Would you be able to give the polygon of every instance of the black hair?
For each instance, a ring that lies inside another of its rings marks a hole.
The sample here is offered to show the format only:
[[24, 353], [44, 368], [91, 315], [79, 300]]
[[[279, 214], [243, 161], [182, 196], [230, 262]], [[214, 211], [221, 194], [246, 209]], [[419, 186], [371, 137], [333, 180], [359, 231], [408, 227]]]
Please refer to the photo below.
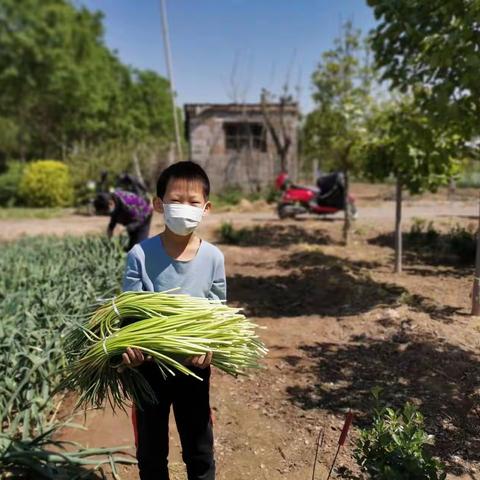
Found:
[[108, 193], [99, 193], [94, 200], [94, 206], [96, 211], [99, 212], [107, 212], [109, 209], [109, 203], [111, 199], [112, 201], [112, 195]]
[[192, 161], [180, 161], [169, 166], [162, 172], [158, 180], [156, 189], [158, 197], [162, 199], [164, 196], [167, 189], [168, 182], [172, 179], [184, 179], [190, 182], [198, 182], [202, 184], [204, 197], [208, 199], [210, 192], [210, 182], [208, 176], [203, 168], [198, 164]]

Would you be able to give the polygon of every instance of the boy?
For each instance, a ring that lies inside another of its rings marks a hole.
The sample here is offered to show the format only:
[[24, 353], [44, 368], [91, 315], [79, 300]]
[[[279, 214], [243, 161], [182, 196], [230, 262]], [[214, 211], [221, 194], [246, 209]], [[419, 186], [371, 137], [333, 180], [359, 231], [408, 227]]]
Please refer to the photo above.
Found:
[[152, 216], [152, 208], [147, 200], [141, 196], [131, 192], [118, 190], [113, 193], [99, 193], [95, 199], [94, 205], [97, 212], [102, 213], [106, 213], [110, 215], [110, 222], [107, 228], [107, 236], [111, 239], [116, 224], [119, 223], [125, 226], [129, 237], [129, 242], [126, 250], [128, 251], [136, 244], [148, 237]]
[[[201, 239], [194, 233], [203, 216], [210, 211], [211, 205], [208, 200], [210, 188], [208, 176], [200, 166], [190, 161], [175, 163], [162, 172], [157, 183], [157, 197], [153, 199], [154, 209], [165, 216], [165, 229], [163, 233], [135, 245], [128, 255], [123, 287], [124, 291], [162, 291], [179, 287], [178, 293], [186, 293], [194, 296], [226, 300], [226, 284], [223, 254], [216, 247]], [[128, 349], [123, 355], [124, 367], [139, 367], [157, 396], [158, 404], [146, 404], [134, 409], [134, 425], [137, 435], [137, 458], [141, 480], [168, 480], [168, 421], [170, 406], [172, 405], [182, 446], [182, 456], [186, 466], [189, 480], [213, 480], [215, 476], [215, 465], [213, 451], [213, 435], [209, 401], [209, 387], [211, 354], [188, 358], [186, 362], [204, 381], [181, 374], [164, 378], [153, 362], [146, 362], [140, 350]]]

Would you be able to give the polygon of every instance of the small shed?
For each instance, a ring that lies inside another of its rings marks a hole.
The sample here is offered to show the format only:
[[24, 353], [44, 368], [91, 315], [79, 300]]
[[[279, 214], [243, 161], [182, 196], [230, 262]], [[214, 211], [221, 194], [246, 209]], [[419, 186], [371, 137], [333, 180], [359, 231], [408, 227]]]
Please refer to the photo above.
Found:
[[299, 114], [298, 105], [293, 102], [284, 104], [272, 103], [242, 104], [186, 104], [184, 108], [185, 114], [185, 130], [190, 150], [190, 158], [204, 167], [212, 182], [212, 190], [217, 192], [229, 187], [238, 187], [247, 191], [258, 191], [272, 185], [281, 168], [280, 154], [274, 136], [282, 143], [288, 138], [289, 146], [284, 159], [291, 179], [297, 176], [297, 161]]

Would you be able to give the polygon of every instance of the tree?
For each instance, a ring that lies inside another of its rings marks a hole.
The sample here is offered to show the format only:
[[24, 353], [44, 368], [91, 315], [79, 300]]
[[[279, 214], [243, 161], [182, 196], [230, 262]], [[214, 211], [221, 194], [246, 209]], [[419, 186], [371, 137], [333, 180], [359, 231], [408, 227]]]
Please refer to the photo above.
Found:
[[83, 7], [77, 7], [67, 0], [1, 0], [0, 5], [0, 118], [7, 119], [17, 132], [19, 138], [5, 146], [0, 145], [0, 150], [11, 150], [11, 144], [18, 145], [17, 157], [66, 157], [76, 144], [93, 145], [112, 140], [126, 142], [134, 139], [138, 141], [147, 137], [171, 138], [173, 129], [171, 107], [165, 108], [171, 99], [167, 81], [155, 73], [135, 70], [125, 65], [105, 45], [102, 13], [93, 13]]
[[315, 109], [307, 116], [304, 134], [306, 155], [312, 158], [320, 158], [324, 167], [341, 170], [345, 178], [345, 219], [343, 232], [345, 243], [347, 243], [351, 224], [351, 217], [347, 200], [349, 192], [349, 173], [355, 170], [359, 164], [358, 148], [366, 131], [365, 126], [371, 104], [370, 90], [371, 86], [371, 74], [366, 55], [366, 48], [360, 38], [360, 31], [353, 29], [351, 22], [343, 24], [341, 37], [335, 40], [335, 48], [322, 54], [322, 60], [312, 75]]
[[[479, 138], [480, 130], [480, 83], [478, 77], [480, 62], [480, 3], [476, 0], [433, 0], [426, 2], [422, 0], [367, 0], [380, 24], [371, 33], [372, 43], [377, 65], [382, 68], [384, 78], [389, 80], [394, 88], [413, 92], [417, 100], [427, 114], [430, 122], [438, 125], [453, 124], [463, 135], [465, 139]], [[472, 299], [472, 314], [480, 315], [480, 228], [477, 235], [477, 256]]]
[[440, 185], [445, 184], [457, 173], [461, 162], [455, 158], [461, 148], [461, 137], [448, 129], [436, 129], [432, 127], [427, 116], [421, 112], [412, 99], [404, 98], [378, 108], [370, 120], [370, 133], [362, 148], [364, 160], [364, 172], [372, 179], [382, 181], [393, 175], [396, 180], [395, 258], [395, 272], [400, 273], [402, 269], [402, 235], [401, 231], [402, 203], [402, 191], [406, 189], [413, 194], [429, 191], [435, 191]]
[[380, 23], [371, 33], [372, 45], [376, 61], [383, 71], [383, 77], [391, 82], [393, 88], [398, 88], [405, 92], [411, 89], [432, 118], [443, 124], [449, 119], [462, 124], [466, 135], [478, 134], [480, 130], [480, 84], [478, 80], [478, 71], [480, 67], [480, 2], [470, 0], [402, 0], [393, 2], [389, 0], [368, 0], [368, 4], [373, 7], [375, 16]]
[[288, 157], [292, 142], [292, 126], [287, 120], [287, 107], [297, 106], [292, 96], [288, 94], [288, 85], [287, 83], [283, 94], [278, 97], [278, 108], [273, 115], [269, 112], [269, 107], [272, 103], [271, 94], [265, 89], [262, 90], [261, 99], [261, 104], [262, 114], [268, 131], [272, 139], [279, 159], [281, 172], [288, 172]]

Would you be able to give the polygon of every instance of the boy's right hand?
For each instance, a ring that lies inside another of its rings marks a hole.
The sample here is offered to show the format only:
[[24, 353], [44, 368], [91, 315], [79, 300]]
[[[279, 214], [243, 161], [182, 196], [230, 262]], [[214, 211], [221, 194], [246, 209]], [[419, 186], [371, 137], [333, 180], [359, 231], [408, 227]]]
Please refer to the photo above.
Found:
[[118, 372], [121, 373], [127, 368], [134, 368], [139, 366], [146, 361], [150, 361], [152, 360], [151, 356], [145, 356], [141, 350], [128, 347], [122, 355], [122, 363], [118, 368]]

